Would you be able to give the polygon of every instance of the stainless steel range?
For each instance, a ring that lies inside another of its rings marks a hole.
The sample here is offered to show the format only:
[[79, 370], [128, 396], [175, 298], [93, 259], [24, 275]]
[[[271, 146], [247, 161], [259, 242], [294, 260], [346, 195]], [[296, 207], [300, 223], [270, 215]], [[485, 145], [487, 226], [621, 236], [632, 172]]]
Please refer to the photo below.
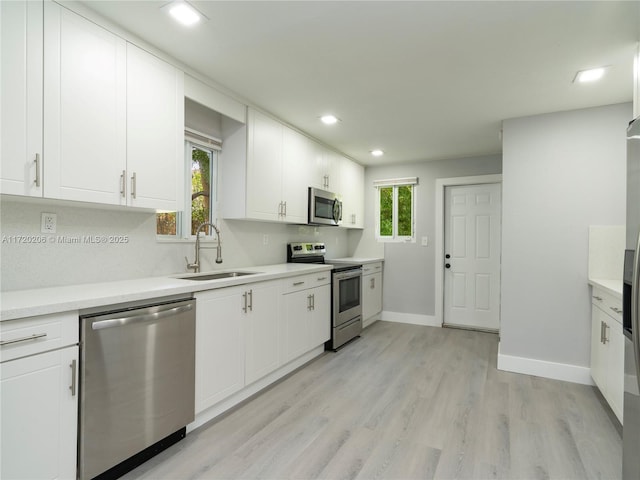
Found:
[[325, 258], [326, 248], [324, 243], [312, 242], [298, 242], [287, 244], [287, 262], [292, 263], [317, 263], [333, 265], [332, 276], [332, 321], [331, 338], [325, 345], [325, 349], [336, 350], [348, 342], [359, 336], [362, 330], [362, 264], [333, 263]]

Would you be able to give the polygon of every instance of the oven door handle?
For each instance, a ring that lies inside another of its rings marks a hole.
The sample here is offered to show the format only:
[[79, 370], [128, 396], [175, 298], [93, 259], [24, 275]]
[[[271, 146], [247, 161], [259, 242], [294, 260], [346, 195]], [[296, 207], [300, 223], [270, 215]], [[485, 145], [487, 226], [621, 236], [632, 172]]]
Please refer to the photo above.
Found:
[[342, 272], [334, 273], [334, 279], [339, 280], [347, 279], [350, 278], [355, 277], [362, 276], [362, 271], [361, 269], [357, 269], [355, 270]]

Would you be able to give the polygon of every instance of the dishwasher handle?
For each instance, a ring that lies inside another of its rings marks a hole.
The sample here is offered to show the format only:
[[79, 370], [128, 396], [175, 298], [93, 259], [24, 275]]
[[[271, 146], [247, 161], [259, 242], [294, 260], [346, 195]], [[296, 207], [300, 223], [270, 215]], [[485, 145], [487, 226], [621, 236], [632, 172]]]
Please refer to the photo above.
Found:
[[155, 320], [159, 320], [167, 317], [176, 315], [193, 309], [193, 304], [191, 303], [184, 305], [170, 308], [151, 313], [146, 313], [125, 317], [116, 318], [96, 321], [92, 323], [91, 330], [100, 330], [108, 328], [121, 327], [133, 324], [141, 323]]

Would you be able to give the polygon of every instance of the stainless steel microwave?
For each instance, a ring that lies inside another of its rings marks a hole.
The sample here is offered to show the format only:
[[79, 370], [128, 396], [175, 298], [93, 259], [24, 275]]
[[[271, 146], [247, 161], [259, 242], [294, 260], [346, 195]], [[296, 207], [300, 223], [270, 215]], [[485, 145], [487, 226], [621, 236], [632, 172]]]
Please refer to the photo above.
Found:
[[331, 225], [335, 226], [340, 225], [342, 218], [342, 202], [340, 196], [334, 193], [311, 187], [309, 189], [308, 216], [308, 223], [312, 225]]

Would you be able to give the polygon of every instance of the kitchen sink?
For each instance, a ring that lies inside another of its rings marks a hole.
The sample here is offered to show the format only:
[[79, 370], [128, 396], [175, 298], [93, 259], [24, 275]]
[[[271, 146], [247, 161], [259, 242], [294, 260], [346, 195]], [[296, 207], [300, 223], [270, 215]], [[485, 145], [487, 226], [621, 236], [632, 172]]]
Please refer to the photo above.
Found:
[[260, 272], [251, 272], [233, 271], [231, 272], [223, 272], [207, 274], [193, 274], [179, 277], [177, 278], [182, 279], [200, 281], [212, 280], [233, 278], [238, 277], [256, 274]]

